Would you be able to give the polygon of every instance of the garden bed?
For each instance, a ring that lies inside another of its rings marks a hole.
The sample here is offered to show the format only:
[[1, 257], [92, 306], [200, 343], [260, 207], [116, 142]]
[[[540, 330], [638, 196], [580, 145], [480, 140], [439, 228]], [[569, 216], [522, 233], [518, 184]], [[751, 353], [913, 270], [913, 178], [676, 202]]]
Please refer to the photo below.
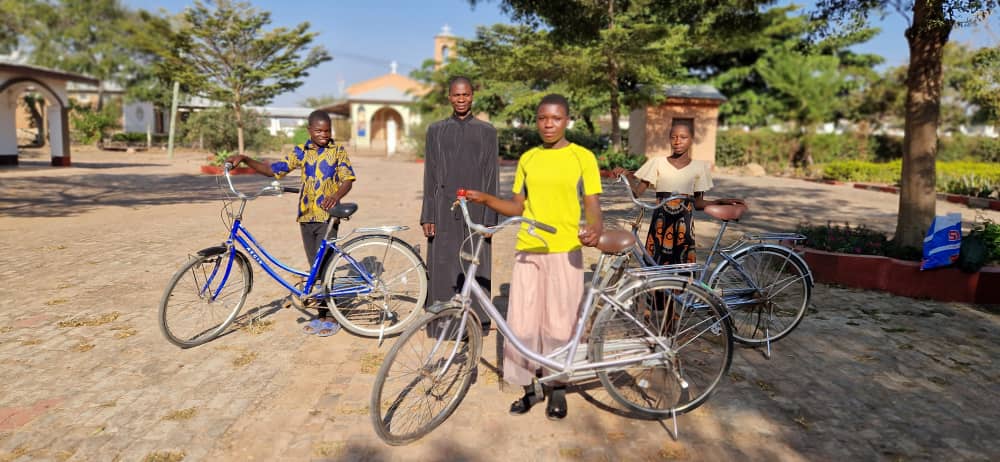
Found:
[[966, 273], [954, 268], [943, 268], [921, 271], [919, 262], [906, 261], [882, 256], [844, 254], [805, 248], [804, 257], [809, 265], [816, 281], [864, 289], [879, 290], [907, 297], [981, 304], [1000, 304], [1000, 267], [988, 266], [975, 273]]
[[[940, 192], [937, 195], [938, 199], [945, 200], [949, 202], [963, 204], [973, 208], [987, 208], [1000, 211], [1000, 200], [995, 199]], [[899, 194], [899, 187], [895, 186], [863, 183], [854, 183], [853, 187], [857, 189], [870, 190]]]

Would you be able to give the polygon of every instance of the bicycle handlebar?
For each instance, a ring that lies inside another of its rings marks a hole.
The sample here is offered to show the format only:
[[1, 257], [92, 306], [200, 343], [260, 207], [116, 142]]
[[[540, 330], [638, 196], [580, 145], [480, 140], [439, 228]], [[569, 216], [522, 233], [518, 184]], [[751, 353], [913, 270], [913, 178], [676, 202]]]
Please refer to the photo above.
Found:
[[686, 202], [693, 202], [693, 198], [686, 195], [672, 195], [663, 199], [655, 205], [650, 205], [638, 199], [638, 198], [633, 191], [631, 186], [624, 174], [620, 174], [617, 181], [624, 183], [629, 193], [629, 197], [633, 203], [642, 208], [649, 210], [655, 210], [674, 200], [680, 200]]
[[525, 223], [529, 225], [528, 233], [540, 239], [543, 239], [532, 231], [535, 228], [554, 234], [557, 232], [556, 228], [541, 222], [521, 216], [510, 217], [495, 226], [489, 227], [479, 224], [473, 222], [469, 214], [467, 204], [467, 200], [464, 189], [460, 189], [457, 194], [457, 202], [461, 209], [464, 218], [470, 230], [486, 235], [491, 235], [506, 227], [516, 224]]
[[241, 192], [236, 189], [232, 181], [230, 171], [234, 167], [232, 163], [226, 162], [223, 167], [223, 172], [230, 190], [234, 194], [240, 199], [245, 200], [252, 200], [263, 195], [272, 195], [279, 196], [284, 192], [299, 193], [299, 188], [284, 186], [278, 181], [274, 180], [269, 184], [261, 188], [257, 193], [250, 195]]

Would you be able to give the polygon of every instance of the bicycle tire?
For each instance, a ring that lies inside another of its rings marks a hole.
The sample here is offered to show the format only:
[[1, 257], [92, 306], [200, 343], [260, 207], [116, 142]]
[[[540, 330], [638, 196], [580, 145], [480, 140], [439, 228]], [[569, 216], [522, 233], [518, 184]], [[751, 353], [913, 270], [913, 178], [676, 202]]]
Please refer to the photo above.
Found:
[[755, 346], [777, 341], [791, 333], [803, 319], [810, 301], [812, 284], [810, 273], [804, 263], [788, 249], [771, 245], [756, 245], [737, 252], [733, 257], [761, 290], [754, 290], [740, 274], [736, 267], [728, 260], [724, 260], [714, 271], [707, 284], [715, 290], [721, 290], [721, 295], [731, 312], [734, 338], [740, 343]]
[[[418, 322], [408, 327], [389, 351], [376, 376], [369, 406], [373, 425], [378, 436], [386, 443], [395, 446], [404, 445], [421, 438], [440, 425], [451, 415], [465, 397], [475, 376], [482, 346], [482, 334], [477, 316], [470, 310], [463, 310], [460, 305], [453, 302], [443, 305], [438, 313], [429, 313]], [[469, 313], [463, 334], [456, 330], [464, 311]], [[449, 356], [452, 360], [445, 371], [435, 370], [447, 364]], [[419, 421], [411, 423], [405, 420], [411, 415]], [[422, 404], [438, 410], [419, 409]], [[412, 359], [415, 365], [403, 364]], [[456, 326], [455, 332], [449, 332], [451, 326]]]
[[[234, 321], [245, 302], [252, 285], [252, 271], [245, 256], [231, 249], [215, 255], [197, 255], [184, 264], [172, 277], [165, 290], [159, 305], [159, 320], [160, 330], [168, 341], [182, 348], [190, 348], [212, 340], [222, 333]], [[204, 293], [219, 293], [215, 300], [208, 301]], [[216, 282], [221, 279], [223, 286], [221, 291]], [[228, 274], [224, 271], [232, 260]]]
[[[429, 281], [426, 267], [421, 257], [407, 242], [393, 236], [376, 234], [360, 236], [349, 241], [342, 247], [342, 254], [334, 255], [323, 268], [323, 286], [327, 292], [354, 288], [370, 290], [369, 294], [360, 294], [326, 297], [326, 303], [332, 314], [345, 329], [357, 335], [368, 337], [376, 337], [380, 335], [394, 335], [402, 331], [421, 313], [426, 299]], [[345, 254], [356, 260], [376, 281], [374, 286], [364, 281], [347, 259]]]
[[[666, 278], [627, 285], [614, 297], [626, 310], [608, 307], [597, 316], [590, 338], [590, 356], [594, 362], [634, 358], [663, 350], [664, 345], [675, 352], [672, 358], [650, 359], [637, 363], [599, 370], [597, 374], [602, 384], [612, 398], [626, 408], [649, 417], [660, 418], [692, 411], [708, 399], [728, 370], [732, 360], [733, 340], [722, 302], [706, 288], [685, 278]], [[681, 379], [688, 384], [683, 387]]]

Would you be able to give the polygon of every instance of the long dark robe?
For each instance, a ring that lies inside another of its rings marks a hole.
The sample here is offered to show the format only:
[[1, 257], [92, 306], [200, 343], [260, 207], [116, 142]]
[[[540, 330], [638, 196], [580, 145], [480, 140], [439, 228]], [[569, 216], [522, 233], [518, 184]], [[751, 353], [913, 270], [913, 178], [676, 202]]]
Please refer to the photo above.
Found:
[[[481, 190], [496, 196], [498, 188], [498, 156], [497, 133], [494, 126], [470, 116], [463, 120], [454, 116], [434, 123], [428, 128], [426, 142], [423, 203], [420, 222], [436, 224], [435, 236], [429, 239], [427, 261], [430, 281], [427, 305], [452, 298], [461, 288], [464, 281], [463, 268], [465, 264], [459, 257], [461, 245], [469, 234], [459, 209], [450, 210], [458, 188]], [[480, 284], [489, 292], [491, 281], [491, 245], [487, 242], [481, 255], [476, 277]], [[497, 223], [497, 214], [485, 206], [469, 203], [469, 210], [472, 221], [490, 226]], [[474, 306], [483, 322], [488, 320], [476, 302]], [[471, 252], [471, 246], [467, 243], [464, 251]]]

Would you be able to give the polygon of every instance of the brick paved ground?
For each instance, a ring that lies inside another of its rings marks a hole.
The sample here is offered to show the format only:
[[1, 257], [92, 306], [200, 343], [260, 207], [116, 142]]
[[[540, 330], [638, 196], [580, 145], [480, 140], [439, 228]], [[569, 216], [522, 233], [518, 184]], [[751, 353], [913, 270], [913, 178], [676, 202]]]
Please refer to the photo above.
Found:
[[[44, 157], [22, 159], [21, 167], [0, 170], [0, 236], [5, 244], [0, 262], [0, 461], [59, 460], [195, 460], [728, 460], [996, 460], [1000, 455], [998, 340], [1000, 332], [996, 316], [967, 305], [923, 301], [819, 285], [808, 317], [793, 335], [777, 344], [770, 362], [756, 350], [738, 348], [728, 379], [706, 405], [680, 419], [681, 440], [672, 441], [663, 422], [640, 420], [623, 414], [600, 388], [588, 387], [570, 395], [570, 416], [560, 423], [547, 422], [542, 408], [520, 418], [505, 414], [517, 392], [501, 390], [490, 367], [495, 363], [495, 333], [487, 337], [478, 381], [454, 416], [424, 440], [402, 448], [384, 446], [374, 435], [366, 409], [376, 366], [389, 346], [343, 333], [323, 340], [298, 333], [305, 314], [282, 307], [283, 292], [258, 269], [248, 305], [267, 315], [252, 330], [242, 321], [227, 335], [195, 349], [179, 350], [160, 337], [155, 310], [167, 279], [192, 251], [220, 242], [226, 231], [219, 217], [220, 195], [213, 178], [197, 175], [198, 155], [184, 154], [169, 162], [162, 153], [83, 153], [75, 154], [73, 168], [49, 168]], [[743, 178], [719, 175], [717, 193], [749, 197], [754, 211], [743, 229], [788, 230], [803, 218], [858, 222], [891, 231], [897, 197], [881, 193], [774, 178]], [[362, 205], [356, 219], [344, 227], [414, 222], [419, 205], [421, 164], [359, 156], [355, 161], [361, 180], [349, 197]], [[247, 222], [269, 251], [296, 263], [304, 261], [293, 219], [294, 197], [260, 199], [248, 208]], [[627, 213], [620, 189], [608, 188], [609, 222]], [[497, 236], [497, 256], [509, 255], [513, 235]], [[509, 280], [509, 262], [497, 259], [496, 285]], [[960, 210], [969, 221], [976, 211], [939, 201], [939, 212]], [[698, 226], [702, 243], [715, 231], [713, 225], [703, 220]], [[414, 228], [402, 237], [417, 244], [421, 237]], [[241, 184], [259, 184], [260, 178], [243, 178]]]

